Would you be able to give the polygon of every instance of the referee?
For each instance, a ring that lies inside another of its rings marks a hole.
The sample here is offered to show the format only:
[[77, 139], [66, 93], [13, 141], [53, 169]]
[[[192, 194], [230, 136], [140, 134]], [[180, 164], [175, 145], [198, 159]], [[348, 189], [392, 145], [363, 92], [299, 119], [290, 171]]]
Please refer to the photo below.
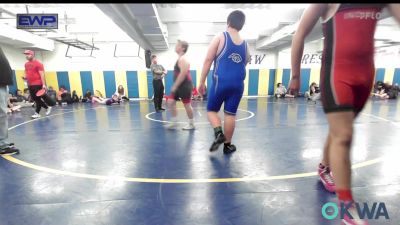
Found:
[[157, 63], [157, 58], [156, 54], [151, 56], [152, 63], [150, 67], [151, 70], [153, 74], [153, 83], [154, 97], [154, 101], [155, 109], [157, 113], [165, 110], [162, 106], [162, 102], [164, 94], [164, 86], [162, 80], [167, 73], [167, 72], [162, 65], [158, 64]]

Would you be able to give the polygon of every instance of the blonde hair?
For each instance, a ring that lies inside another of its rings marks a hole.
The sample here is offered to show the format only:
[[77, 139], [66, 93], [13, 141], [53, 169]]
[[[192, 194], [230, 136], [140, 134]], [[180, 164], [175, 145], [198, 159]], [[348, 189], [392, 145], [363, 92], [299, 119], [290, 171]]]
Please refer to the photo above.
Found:
[[189, 46], [188, 42], [187, 42], [183, 40], [178, 40], [178, 44], [182, 45], [180, 46], [185, 50], [183, 50], [185, 54], [187, 51]]

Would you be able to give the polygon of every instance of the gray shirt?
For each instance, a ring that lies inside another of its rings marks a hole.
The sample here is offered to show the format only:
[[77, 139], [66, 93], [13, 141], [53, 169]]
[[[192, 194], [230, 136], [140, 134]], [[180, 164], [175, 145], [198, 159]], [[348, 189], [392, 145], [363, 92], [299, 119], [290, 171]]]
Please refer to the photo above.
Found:
[[165, 70], [163, 66], [159, 64], [152, 64], [150, 67], [151, 72], [152, 70], [153, 75], [153, 79], [156, 80], [160, 80], [162, 79], [163, 71]]

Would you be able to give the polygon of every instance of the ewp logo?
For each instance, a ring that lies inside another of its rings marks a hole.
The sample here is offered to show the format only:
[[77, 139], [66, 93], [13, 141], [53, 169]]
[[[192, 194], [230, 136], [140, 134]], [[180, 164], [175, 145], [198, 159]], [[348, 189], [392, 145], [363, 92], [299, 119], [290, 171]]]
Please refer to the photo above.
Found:
[[20, 29], [58, 29], [58, 14], [17, 14], [17, 28]]
[[[360, 219], [379, 219], [381, 216], [388, 220], [389, 216], [388, 212], [384, 203], [378, 203], [374, 202], [371, 209], [369, 208], [367, 203], [363, 203], [362, 205], [359, 203], [355, 203], [356, 212], [358, 213]], [[338, 205], [332, 202], [327, 202], [329, 203], [324, 204], [321, 211], [322, 211], [322, 216], [326, 219], [331, 220], [335, 219], [338, 215], [339, 214], [339, 210]], [[352, 206], [352, 203], [344, 204], [346, 203], [341, 203], [340, 206], [340, 217], [342, 220], [346, 214], [350, 219], [354, 219], [352, 214], [351, 216], [349, 210]]]

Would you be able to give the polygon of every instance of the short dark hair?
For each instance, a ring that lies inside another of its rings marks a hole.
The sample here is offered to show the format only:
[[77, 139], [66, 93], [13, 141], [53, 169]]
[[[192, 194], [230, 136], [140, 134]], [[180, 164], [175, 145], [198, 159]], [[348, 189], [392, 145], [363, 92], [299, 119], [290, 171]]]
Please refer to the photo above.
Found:
[[277, 83], [277, 87], [280, 87], [278, 86], [282, 83]]
[[157, 57], [157, 56], [153, 54], [152, 56], [151, 54], [151, 59], [153, 59]]
[[188, 49], [189, 45], [188, 42], [182, 40], [178, 40], [178, 45], [179, 43], [184, 50], [184, 53], [186, 53]]
[[234, 10], [236, 11], [231, 12], [228, 17], [227, 20], [227, 24], [231, 27], [239, 31], [242, 29], [245, 22], [245, 15], [242, 11], [238, 10]]

